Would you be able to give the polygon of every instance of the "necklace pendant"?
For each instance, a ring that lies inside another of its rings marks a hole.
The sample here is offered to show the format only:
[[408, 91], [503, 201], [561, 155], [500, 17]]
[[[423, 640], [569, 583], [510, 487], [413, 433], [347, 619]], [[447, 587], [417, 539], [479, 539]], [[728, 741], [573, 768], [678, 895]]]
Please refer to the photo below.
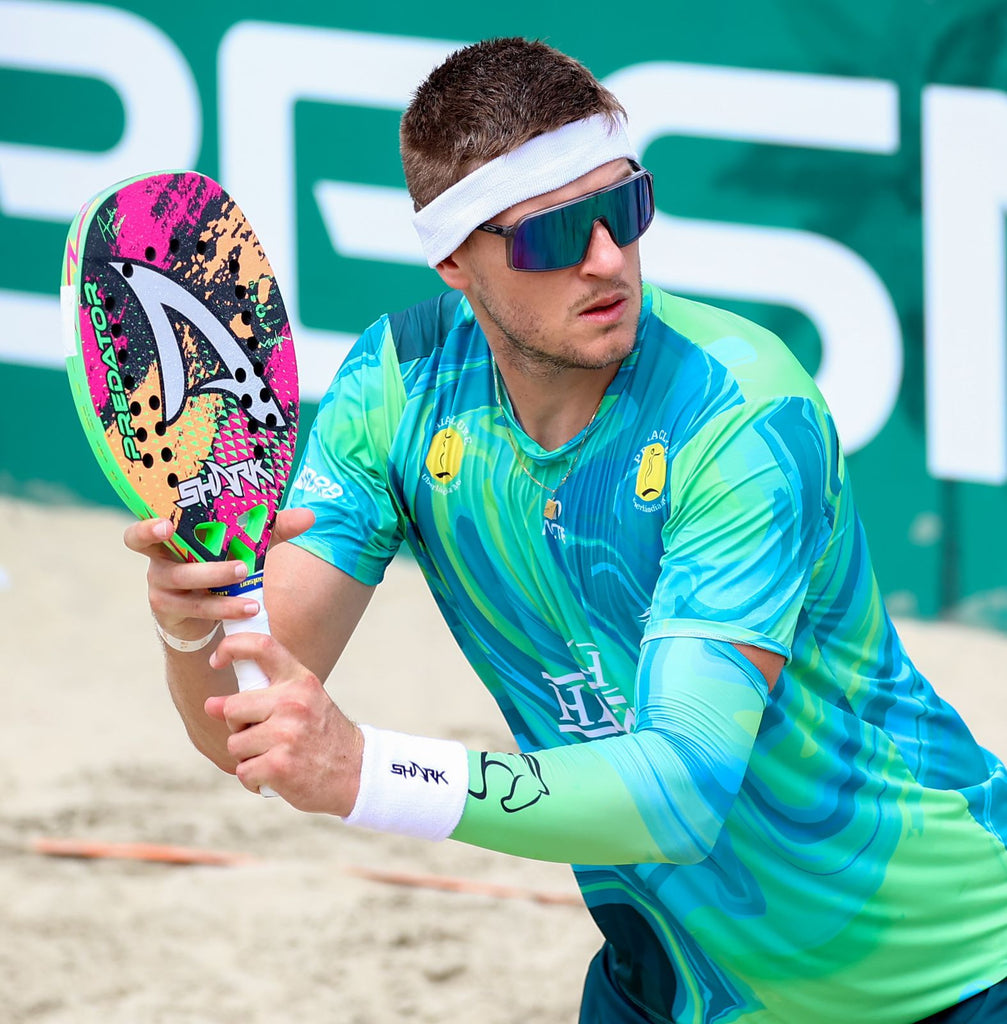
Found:
[[550, 497], [546, 502], [544, 508], [544, 517], [549, 520], [555, 520], [559, 513], [559, 504], [554, 498]]

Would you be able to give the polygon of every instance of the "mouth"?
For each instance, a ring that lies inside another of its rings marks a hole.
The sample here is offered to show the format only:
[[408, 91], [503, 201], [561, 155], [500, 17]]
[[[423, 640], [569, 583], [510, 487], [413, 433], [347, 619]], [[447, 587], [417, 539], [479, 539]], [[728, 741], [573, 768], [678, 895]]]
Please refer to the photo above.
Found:
[[580, 311], [578, 316], [589, 321], [599, 323], [609, 323], [617, 321], [621, 318], [628, 304], [627, 298], [618, 294], [611, 294], [601, 297]]

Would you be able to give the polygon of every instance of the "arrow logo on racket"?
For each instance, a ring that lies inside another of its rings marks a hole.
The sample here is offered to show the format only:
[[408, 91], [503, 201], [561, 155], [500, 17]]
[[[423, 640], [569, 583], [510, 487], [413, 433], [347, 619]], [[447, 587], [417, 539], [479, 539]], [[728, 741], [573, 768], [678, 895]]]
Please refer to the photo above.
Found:
[[[136, 296], [150, 324], [160, 363], [165, 421], [170, 424], [181, 413], [187, 392], [181, 345], [165, 309], [171, 309], [187, 319], [200, 332], [215, 351], [230, 374], [199, 385], [199, 391], [218, 391], [236, 395], [252, 419], [282, 428], [286, 423], [272, 390], [256, 376], [252, 363], [230, 330], [197, 298], [170, 278], [146, 266], [130, 263], [131, 273], [127, 278], [123, 262], [110, 262], [110, 266], [118, 273]], [[236, 380], [240, 369], [244, 380], [257, 384], [253, 388]], [[264, 400], [259, 392], [267, 393], [269, 397]]]

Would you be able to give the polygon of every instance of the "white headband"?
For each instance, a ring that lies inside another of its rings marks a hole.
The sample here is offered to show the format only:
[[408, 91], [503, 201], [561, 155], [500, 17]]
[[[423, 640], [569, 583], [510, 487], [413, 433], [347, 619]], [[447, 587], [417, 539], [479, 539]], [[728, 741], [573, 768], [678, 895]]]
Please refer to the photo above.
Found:
[[483, 164], [439, 195], [414, 216], [413, 221], [429, 266], [434, 267], [453, 252], [480, 225], [515, 204], [561, 187], [608, 162], [620, 158], [637, 159], [637, 155], [629, 140], [621, 116], [614, 129], [606, 115], [597, 114], [535, 137], [511, 151]]

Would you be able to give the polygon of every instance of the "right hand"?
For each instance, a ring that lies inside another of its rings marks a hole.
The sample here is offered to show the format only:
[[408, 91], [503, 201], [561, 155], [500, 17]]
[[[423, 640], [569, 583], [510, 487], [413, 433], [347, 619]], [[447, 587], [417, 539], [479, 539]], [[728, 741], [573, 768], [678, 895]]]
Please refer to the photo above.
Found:
[[[195, 639], [205, 635], [217, 620], [239, 620], [251, 617], [258, 611], [258, 603], [239, 597], [211, 595], [209, 588], [226, 587], [247, 577], [247, 568], [243, 562], [232, 560], [202, 563], [178, 561], [164, 543], [175, 530], [170, 520], [155, 518], [132, 523], [124, 533], [125, 547], [149, 558], [147, 575], [149, 604], [157, 621], [164, 630], [182, 639]], [[314, 515], [308, 509], [290, 509], [277, 513], [270, 546], [303, 534], [314, 523]]]

